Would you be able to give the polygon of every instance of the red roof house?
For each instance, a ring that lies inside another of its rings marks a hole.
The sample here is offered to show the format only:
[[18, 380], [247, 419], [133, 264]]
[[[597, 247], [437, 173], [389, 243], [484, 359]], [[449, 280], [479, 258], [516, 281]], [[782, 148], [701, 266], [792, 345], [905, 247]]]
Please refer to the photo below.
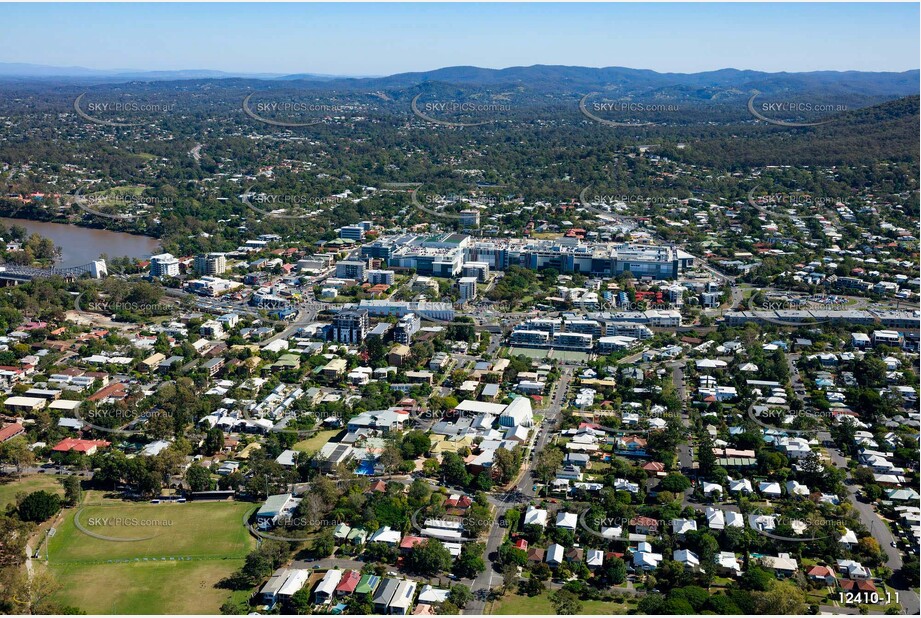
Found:
[[814, 565], [807, 573], [807, 577], [811, 580], [824, 582], [828, 585], [832, 585], [836, 582], [837, 578], [834, 570], [826, 566]]
[[869, 580], [853, 580], [848, 579], [840, 581], [840, 586], [843, 591], [854, 591], [872, 593], [876, 593], [877, 590], [874, 584]]
[[649, 517], [641, 516], [637, 516], [630, 520], [629, 525], [635, 527], [637, 533], [644, 533], [655, 532], [658, 528], [658, 520]]
[[110, 442], [102, 440], [88, 440], [73, 438], [65, 438], [52, 449], [57, 452], [67, 452], [74, 451], [89, 455], [95, 454], [99, 448], [105, 448], [110, 446]]
[[400, 545], [400, 552], [407, 552], [413, 548], [413, 547], [426, 541], [426, 539], [422, 537], [408, 535], [402, 538]]
[[352, 570], [348, 570], [343, 573], [342, 579], [341, 579], [335, 590], [335, 595], [340, 596], [349, 595], [353, 593], [361, 578], [361, 573], [358, 571]]
[[114, 399], [118, 400], [123, 399], [127, 396], [127, 389], [125, 384], [117, 382], [102, 388], [92, 395], [87, 398], [90, 401], [102, 401], [108, 399]]

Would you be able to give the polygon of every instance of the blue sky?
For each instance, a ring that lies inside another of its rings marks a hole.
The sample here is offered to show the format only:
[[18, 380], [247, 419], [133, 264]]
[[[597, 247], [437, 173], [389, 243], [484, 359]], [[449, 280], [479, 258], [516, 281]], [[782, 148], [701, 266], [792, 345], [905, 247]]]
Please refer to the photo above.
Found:
[[499, 68], [518, 65], [551, 64], [644, 68], [664, 72], [691, 72], [728, 68], [776, 71], [842, 70], [901, 71], [919, 67], [919, 7], [918, 3], [714, 4], [673, 3], [606, 4], [3, 4], [0, 8], [4, 24], [0, 44], [0, 61], [107, 69], [122, 68], [153, 70], [198, 69], [284, 73], [306, 72], [345, 75], [381, 75], [459, 65]]

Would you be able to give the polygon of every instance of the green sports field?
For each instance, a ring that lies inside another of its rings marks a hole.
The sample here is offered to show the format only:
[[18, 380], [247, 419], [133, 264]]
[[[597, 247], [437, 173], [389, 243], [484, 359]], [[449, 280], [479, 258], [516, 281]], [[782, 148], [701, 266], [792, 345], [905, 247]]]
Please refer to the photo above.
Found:
[[244, 503], [220, 502], [203, 502], [180, 504], [130, 504], [87, 506], [68, 511], [64, 521], [49, 542], [48, 559], [52, 563], [122, 560], [150, 560], [156, 558], [218, 558], [243, 557], [249, 550], [249, 536], [243, 523], [244, 515], [255, 506]]
[[74, 564], [52, 566], [52, 571], [61, 588], [54, 600], [80, 609], [90, 614], [219, 614], [219, 607], [230, 598], [231, 591], [215, 587], [218, 582], [227, 577], [243, 565], [242, 559], [171, 562], [90, 565]]
[[229, 591], [217, 588], [215, 584], [239, 568], [254, 544], [243, 523], [245, 515], [255, 507], [251, 504], [227, 502], [203, 502], [180, 504], [142, 504], [128, 503], [85, 506], [69, 510], [49, 541], [47, 553], [48, 565], [61, 587], [56, 596], [57, 600], [90, 613], [217, 613], [220, 606], [230, 595]]

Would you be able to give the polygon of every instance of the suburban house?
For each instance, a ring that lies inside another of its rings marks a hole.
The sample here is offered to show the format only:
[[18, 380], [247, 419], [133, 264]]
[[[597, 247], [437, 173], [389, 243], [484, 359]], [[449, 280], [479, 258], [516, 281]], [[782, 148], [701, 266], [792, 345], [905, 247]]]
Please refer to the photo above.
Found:
[[547, 523], [548, 514], [547, 510], [539, 509], [529, 505], [524, 516], [524, 525], [537, 525], [545, 529]]
[[354, 570], [346, 570], [343, 574], [341, 579], [335, 590], [335, 596], [345, 596], [353, 594], [356, 590], [358, 585], [362, 578], [361, 572]]
[[812, 581], [817, 581], [829, 586], [834, 586], [837, 582], [837, 577], [834, 570], [828, 566], [814, 565], [807, 573], [807, 578]]
[[343, 571], [333, 569], [326, 572], [322, 580], [319, 582], [314, 590], [314, 601], [318, 604], [328, 604], [334, 598], [337, 586], [342, 578]]
[[409, 580], [403, 580], [396, 589], [387, 609], [387, 613], [391, 615], [406, 615], [410, 613], [417, 586], [416, 582]]
[[760, 558], [761, 565], [766, 568], [774, 571], [775, 575], [780, 578], [792, 576], [798, 569], [798, 563], [795, 558], [791, 558], [789, 554], [785, 553], [781, 553], [777, 556], [764, 556]]
[[717, 572], [725, 576], [725, 575], [738, 577], [742, 575], [742, 569], [734, 552], [721, 551], [715, 556], [715, 560], [717, 568]]
[[558, 566], [563, 562], [565, 550], [562, 545], [554, 543], [547, 548], [545, 561], [551, 566]]
[[371, 601], [374, 612], [380, 614], [386, 613], [391, 601], [400, 585], [402, 580], [389, 577], [383, 580], [378, 586], [372, 595]]

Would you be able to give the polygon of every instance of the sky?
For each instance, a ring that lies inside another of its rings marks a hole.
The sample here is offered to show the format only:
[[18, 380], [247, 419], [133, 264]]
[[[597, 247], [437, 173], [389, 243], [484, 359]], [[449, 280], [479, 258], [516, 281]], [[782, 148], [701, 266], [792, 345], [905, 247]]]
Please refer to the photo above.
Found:
[[919, 68], [919, 3], [783, 3], [476, 4], [163, 4], [0, 4], [4, 24], [0, 44], [0, 61], [107, 69], [169, 70], [208, 69], [234, 72], [309, 73], [356, 76], [383, 75], [461, 65], [495, 68], [540, 64], [556, 64], [594, 67], [615, 66], [683, 73], [732, 68], [775, 72], [826, 70], [899, 71]]

